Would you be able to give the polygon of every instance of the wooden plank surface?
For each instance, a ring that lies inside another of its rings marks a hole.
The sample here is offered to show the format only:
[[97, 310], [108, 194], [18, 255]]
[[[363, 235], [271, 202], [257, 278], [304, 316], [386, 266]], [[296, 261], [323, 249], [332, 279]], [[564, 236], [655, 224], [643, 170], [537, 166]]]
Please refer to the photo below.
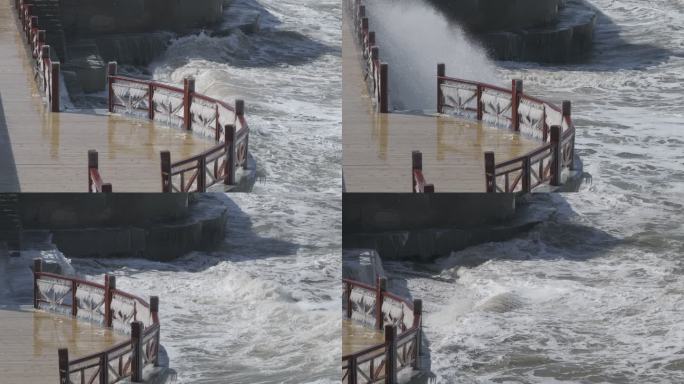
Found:
[[411, 192], [411, 151], [416, 150], [423, 152], [423, 173], [428, 183], [433, 183], [437, 192], [485, 192], [484, 167], [484, 151], [494, 151], [498, 162], [513, 158], [538, 147], [540, 143], [505, 129], [489, 127], [479, 122], [451, 117], [400, 114], [396, 113], [380, 114], [374, 112], [363, 76], [361, 61], [361, 52], [353, 37], [348, 15], [344, 11], [343, 34], [343, 163], [346, 192]]
[[30, 306], [19, 309], [0, 309], [0, 372], [2, 376], [1, 382], [14, 383], [57, 383], [59, 378], [58, 373], [58, 348], [69, 348], [70, 359], [73, 359], [103, 350], [119, 342], [126, 340], [125, 336], [113, 332], [84, 322], [79, 322], [69, 318], [46, 313], [41, 311], [35, 311]]
[[161, 184], [159, 151], [171, 150], [172, 162], [195, 155], [213, 146], [213, 140], [202, 138], [182, 130], [156, 126], [151, 122], [88, 112], [48, 113], [33, 79], [33, 61], [29, 57], [18, 28], [12, 0], [0, 0], [0, 150], [2, 154], [0, 168], [0, 192], [16, 190], [13, 186], [18, 181], [22, 192], [87, 192], [87, 151], [92, 148], [99, 152], [100, 172], [105, 182], [112, 183], [115, 192], [161, 192]]
[[384, 336], [383, 332], [365, 326], [355, 321], [347, 319], [343, 319], [342, 324], [342, 352], [343, 356], [384, 342]]

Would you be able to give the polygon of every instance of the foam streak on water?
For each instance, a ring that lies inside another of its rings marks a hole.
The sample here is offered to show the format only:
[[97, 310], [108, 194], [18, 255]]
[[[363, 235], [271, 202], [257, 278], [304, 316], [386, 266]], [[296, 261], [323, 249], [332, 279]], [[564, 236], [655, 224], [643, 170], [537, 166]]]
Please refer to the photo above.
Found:
[[223, 37], [203, 33], [175, 40], [165, 56], [151, 67], [155, 79], [179, 83], [186, 74], [196, 76], [196, 91], [226, 100], [245, 99], [248, 122], [251, 128], [250, 149], [258, 164], [259, 179], [253, 194], [230, 194], [230, 215], [226, 240], [220, 251], [209, 253], [194, 253], [178, 261], [166, 263], [129, 259], [119, 260], [76, 261], [78, 269], [96, 279], [111, 271], [119, 276], [119, 288], [143, 295], [159, 294], [163, 343], [169, 354], [172, 368], [178, 370], [180, 383], [330, 383], [339, 381], [340, 331], [339, 327], [341, 188], [341, 8], [338, 0], [235, 0], [225, 14], [225, 26], [235, 25], [237, 18], [259, 13], [262, 30], [254, 34], [233, 33]]
[[[386, 266], [393, 275], [406, 278], [413, 295], [424, 299], [426, 311], [426, 332], [430, 345], [433, 372], [438, 383], [469, 382], [635, 382], [664, 383], [684, 381], [684, 327], [680, 324], [684, 306], [684, 206], [684, 102], [684, 43], [682, 3], [676, 1], [596, 0], [592, 2], [602, 13], [596, 30], [596, 53], [590, 62], [580, 65], [544, 66], [521, 63], [496, 63], [501, 80], [523, 77], [526, 91], [557, 101], [565, 99], [573, 100], [573, 114], [578, 131], [577, 149], [594, 181], [578, 193], [553, 197], [558, 213], [522, 238], [496, 244], [485, 244], [445, 257], [432, 265], [420, 267], [403, 263]], [[426, 267], [432, 278], [417, 277], [410, 270]], [[448, 68], [461, 64], [444, 57]]]

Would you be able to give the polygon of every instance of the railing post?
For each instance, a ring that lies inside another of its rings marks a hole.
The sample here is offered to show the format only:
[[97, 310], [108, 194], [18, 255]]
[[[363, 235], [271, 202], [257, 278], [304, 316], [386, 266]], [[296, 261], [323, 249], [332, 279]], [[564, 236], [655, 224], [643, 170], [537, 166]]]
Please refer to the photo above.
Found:
[[34, 308], [38, 310], [40, 302], [39, 303], [40, 292], [38, 286], [38, 274], [42, 272], [42, 259], [36, 257], [33, 261], [33, 271], [34, 285], [33, 294]]
[[[38, 30], [37, 35], [37, 42], [39, 47], [41, 47], [45, 44], [46, 38], [46, 31], [44, 30]], [[38, 55], [40, 55], [40, 52], [38, 52]]]
[[131, 344], [132, 348], [131, 361], [131, 371], [132, 375], [131, 380], [133, 382], [143, 382], [143, 362], [142, 347], [143, 331], [144, 327], [142, 321], [135, 321], [131, 323]]
[[397, 384], [396, 349], [396, 326], [389, 324], [384, 326], [385, 348], [385, 384]]
[[109, 275], [105, 275], [105, 280], [104, 284], [105, 288], [105, 327], [111, 328], [113, 321], [113, 314], [111, 310], [111, 305], [113, 293], [112, 291], [116, 289], [116, 280], [115, 276]]
[[416, 181], [415, 172], [417, 170], [422, 171], [422, 154], [421, 152], [416, 150], [417, 151], [412, 151], [412, 168], [411, 172], [412, 184], [412, 193], [416, 193], [417, 179]]
[[383, 329], [384, 318], [382, 308], [383, 304], [384, 294], [386, 290], [386, 286], [387, 282], [385, 277], [378, 277], [376, 284], [376, 307], [375, 305], [376, 311], [376, 329], [380, 330]]
[[72, 289], [72, 309], [71, 316], [76, 317], [78, 313], [78, 306], [77, 289], [78, 285], [76, 281], [72, 279], [71, 283], [72, 283], [71, 289]]
[[[369, 27], [369, 21], [367, 17], [363, 16], [362, 15], [361, 22], [361, 31], [367, 31]], [[360, 9], [360, 12], [365, 10], [365, 7], [362, 6]], [[365, 13], [364, 11], [363, 13]]]
[[168, 150], [160, 151], [161, 167], [161, 176], [162, 192], [168, 193], [172, 191], [171, 170], [171, 162], [170, 153]]
[[107, 74], [108, 96], [108, 109], [110, 113], [114, 113], [114, 94], [113, 87], [114, 79], [113, 77], [117, 75], [118, 69], [117, 61], [110, 61], [107, 66]]
[[369, 46], [374, 46], [376, 42], [375, 33], [374, 31], [369, 31], [368, 36], [368, 42]]
[[[571, 102], [567, 100], [562, 102], [562, 112], [563, 118], [566, 122], [570, 129], [571, 111]], [[575, 137], [573, 134], [572, 142], [570, 146], [570, 154], [569, 156], [570, 160], [569, 169], [574, 171], [574, 155], [575, 141]]]
[[531, 191], [531, 164], [530, 157], [524, 157], [522, 160], [522, 171], [521, 169], [522, 175], [522, 191], [527, 193]]
[[184, 95], [183, 99], [184, 107], [184, 127], [187, 131], [192, 129], [192, 118], [191, 113], [192, 97], [195, 91], [195, 79], [192, 77], [186, 77], [184, 80]]
[[481, 101], [482, 95], [482, 87], [481, 85], [477, 85], [476, 92], [477, 92], [476, 97], [476, 104], [477, 102], [476, 109], [476, 116], [477, 120], [481, 121], [483, 118], [483, 106]]
[[70, 382], [69, 362], [68, 349], [66, 348], [59, 348], [58, 351], [59, 380], [59, 384], [69, 384]]
[[45, 71], [44, 67], [46, 62], [49, 62], [50, 58], [50, 46], [46, 44], [41, 48], [40, 59], [40, 64], [38, 68], [42, 73], [40, 74], [43, 78], [43, 83], [41, 89], [44, 92], [49, 95], [51, 91], [48, 87], [49, 85], [48, 79], [48, 75]]
[[347, 282], [344, 282], [345, 288], [345, 297], [344, 297], [346, 304], [346, 318], [351, 320], [352, 316], [352, 305], [351, 301], [352, 287], [351, 283]]
[[347, 384], [357, 384], [357, 362], [355, 357], [352, 357], [348, 362], [348, 377]]
[[236, 133], [236, 128], [234, 124], [230, 124], [225, 126], [225, 134], [226, 156], [226, 164], [224, 184], [227, 185], [235, 185], [235, 169], [236, 153], [235, 155], [236, 147], [235, 143]]
[[206, 157], [202, 156], [198, 158], [198, 162], [197, 167], [198, 165], [197, 182], [197, 192], [206, 192]]
[[380, 63], [380, 99], [379, 104], [381, 113], [388, 113], [388, 100], [389, 96], [388, 91], [388, 63]]
[[113, 191], [112, 184], [110, 183], [103, 183], [102, 186], [102, 193], [112, 193]]
[[155, 88], [153, 83], [149, 83], [148, 94], [148, 119], [150, 120], [154, 120], [155, 116], [154, 97]]
[[51, 102], [51, 112], [60, 112], [60, 62], [51, 62], [51, 93], [52, 97]]
[[523, 83], [521, 79], [513, 79], [512, 82], [511, 105], [511, 117], [512, 127], [514, 131], [519, 131], [520, 127], [519, 110], [518, 112], [520, 100], [522, 94], [523, 88]]
[[440, 62], [437, 66], [437, 113], [443, 113], [443, 100], [442, 102], [443, 97], [441, 87], [443, 80], [442, 78], [445, 76], [445, 64]]
[[100, 355], [99, 368], [99, 384], [109, 384], [108, 376], [109, 372], [108, 365], [108, 355], [105, 351]]
[[561, 183], [562, 157], [561, 148], [561, 126], [557, 125], [553, 125], [551, 128], [551, 136], [552, 152], [551, 180], [550, 184], [553, 186], [559, 186]]
[[547, 120], [546, 109], [546, 105], [543, 105], [542, 110], [542, 138], [544, 143], [546, 143], [548, 139], [549, 133], [549, 127], [546, 121]]
[[93, 192], [93, 188], [94, 182], [92, 178], [91, 171], [93, 169], [99, 170], [98, 169], [99, 164], [98, 159], [98, 152], [95, 150], [89, 150], [88, 153], [88, 191], [89, 193]]
[[379, 47], [375, 46], [371, 46], [370, 52], [371, 54], [371, 58], [372, 62], [375, 62], [380, 60], [379, 51]]
[[[157, 324], [159, 321], [158, 317], [159, 303], [159, 296], [150, 296], [149, 301], [150, 307], [150, 311], [152, 319], [153, 324]], [[157, 367], [159, 366], [159, 356], [158, 352], [159, 348], [159, 332], [157, 332], [155, 340], [154, 366]]]
[[414, 361], [413, 368], [420, 369], [420, 363], [419, 359], [421, 355], [422, 333], [422, 299], [414, 299], [413, 304], [414, 327], [416, 325], [418, 325], [416, 335], [416, 339], [414, 351]]
[[494, 152], [489, 151], [484, 154], [485, 177], [486, 181], [486, 193], [492, 193], [496, 192], [496, 187], [495, 164], [495, 156]]

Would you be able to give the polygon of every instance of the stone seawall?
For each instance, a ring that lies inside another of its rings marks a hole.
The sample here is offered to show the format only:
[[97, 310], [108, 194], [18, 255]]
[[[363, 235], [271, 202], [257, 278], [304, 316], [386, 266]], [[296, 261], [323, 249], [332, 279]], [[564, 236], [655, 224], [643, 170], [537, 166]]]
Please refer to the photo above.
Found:
[[217, 206], [207, 197], [184, 194], [125, 194], [20, 194], [20, 213], [23, 224], [22, 232], [25, 238], [49, 236], [53, 244], [68, 257], [140, 257], [158, 260], [171, 260], [192, 251], [212, 250], [225, 239], [228, 210], [225, 206]]

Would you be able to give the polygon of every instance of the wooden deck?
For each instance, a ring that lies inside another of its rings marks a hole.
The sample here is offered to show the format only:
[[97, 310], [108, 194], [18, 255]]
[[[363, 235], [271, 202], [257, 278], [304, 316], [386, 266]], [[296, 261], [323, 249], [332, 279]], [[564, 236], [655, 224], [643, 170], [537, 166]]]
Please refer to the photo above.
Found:
[[381, 331], [370, 328], [351, 320], [343, 319], [342, 324], [342, 356], [347, 355], [384, 342], [384, 335]]
[[0, 192], [18, 191], [27, 192], [87, 192], [87, 151], [92, 148], [99, 152], [100, 173], [105, 181], [112, 184], [115, 192], [161, 192], [160, 160], [159, 151], [171, 150], [172, 162], [195, 155], [212, 146], [214, 142], [177, 129], [156, 126], [152, 123], [144, 120], [137, 121], [122, 117], [83, 112], [48, 113], [33, 79], [33, 62], [28, 54], [18, 28], [12, 0], [0, 0]]
[[423, 173], [428, 183], [434, 184], [437, 192], [485, 192], [484, 163], [484, 151], [494, 151], [497, 161], [503, 161], [523, 154], [537, 147], [540, 143], [504, 129], [486, 126], [476, 121], [447, 117], [399, 114], [395, 113], [381, 114], [374, 112], [363, 76], [360, 50], [353, 37], [348, 16], [344, 11], [343, 37], [343, 163], [346, 192], [411, 192], [411, 151], [416, 150], [423, 152]]
[[101, 351], [118, 342], [124, 341], [126, 337], [105, 329], [72, 319], [34, 310], [29, 307], [21, 310], [10, 310], [0, 308], [0, 372], [2, 372], [2, 382], [13, 383], [58, 383], [58, 348], [67, 347], [71, 359]]

